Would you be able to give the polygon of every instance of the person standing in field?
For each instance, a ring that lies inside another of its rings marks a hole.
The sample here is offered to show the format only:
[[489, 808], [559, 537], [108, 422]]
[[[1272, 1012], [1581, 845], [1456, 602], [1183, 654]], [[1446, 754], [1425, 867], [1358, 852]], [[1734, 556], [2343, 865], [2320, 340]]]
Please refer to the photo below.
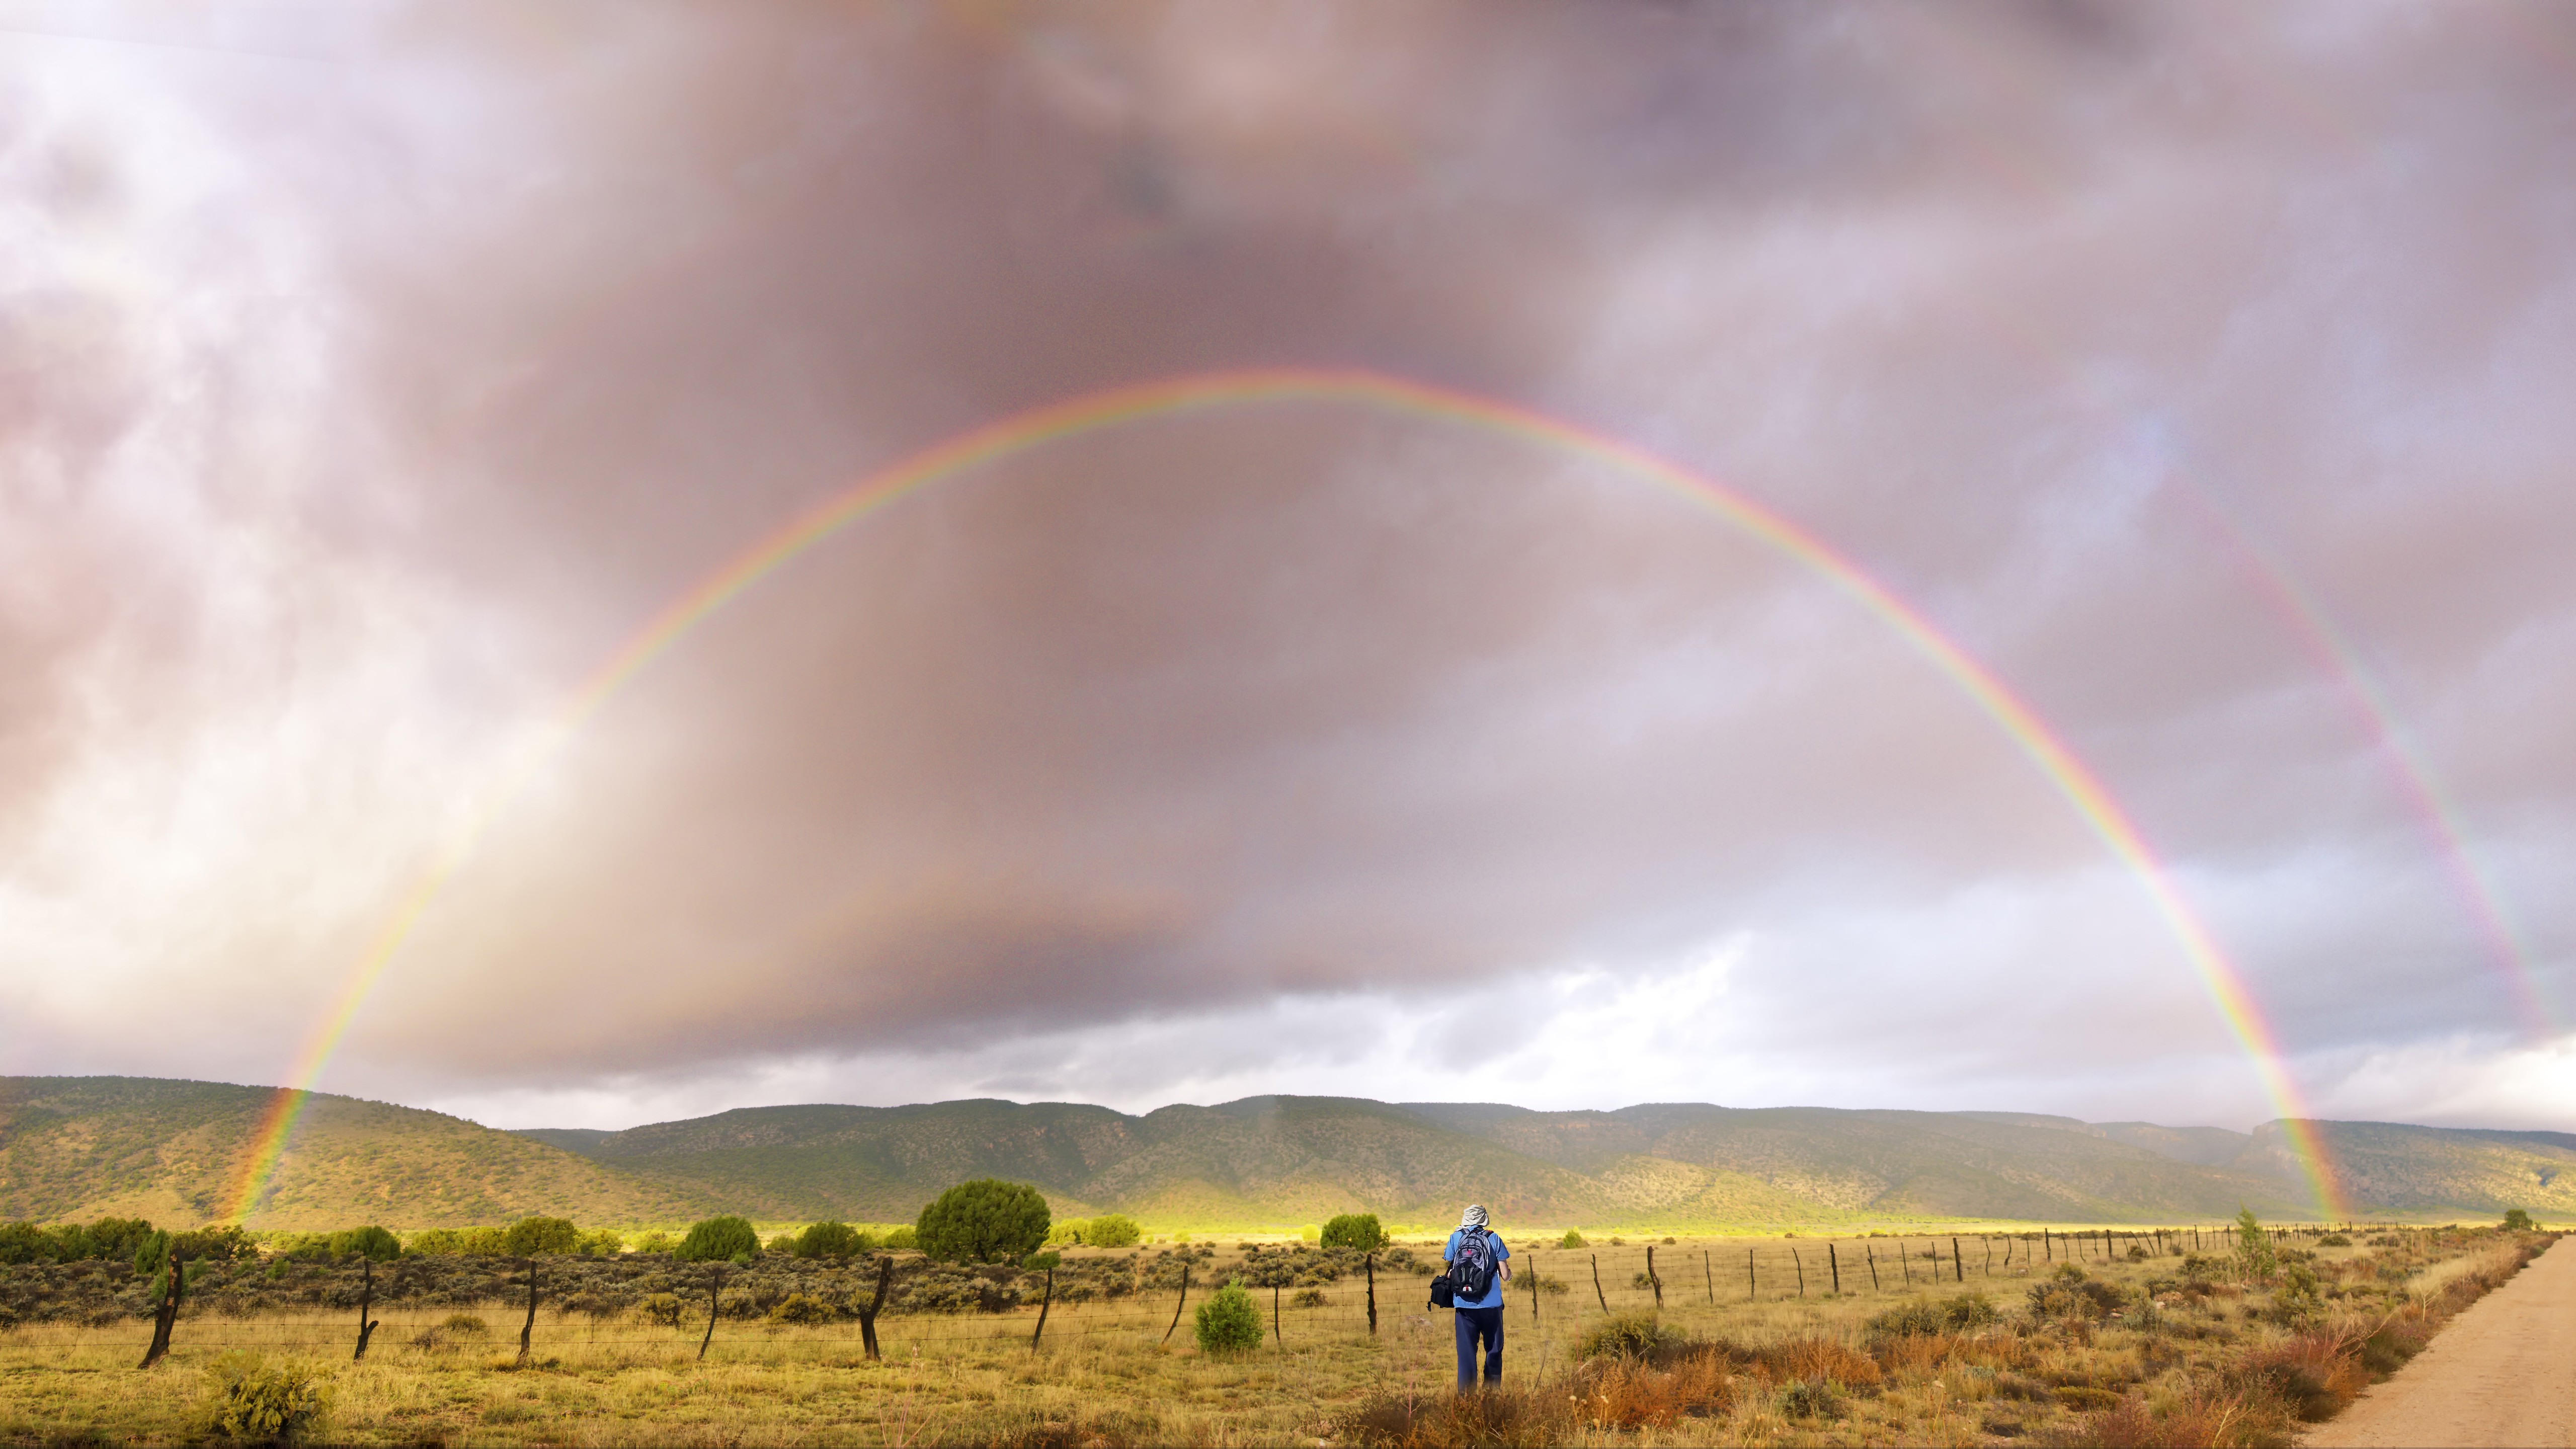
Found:
[[1482, 1382], [1490, 1388], [1501, 1384], [1504, 1331], [1504, 1286], [1511, 1276], [1508, 1247], [1489, 1229], [1486, 1208], [1471, 1204], [1464, 1210], [1460, 1227], [1451, 1234], [1442, 1252], [1453, 1283], [1459, 1391], [1476, 1387], [1478, 1346], [1484, 1347]]

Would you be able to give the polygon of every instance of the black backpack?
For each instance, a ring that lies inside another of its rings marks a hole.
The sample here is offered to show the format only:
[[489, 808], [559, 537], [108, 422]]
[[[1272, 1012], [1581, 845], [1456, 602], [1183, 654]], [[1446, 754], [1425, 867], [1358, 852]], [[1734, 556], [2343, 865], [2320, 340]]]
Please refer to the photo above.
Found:
[[1479, 1229], [1461, 1233], [1447, 1275], [1456, 1298], [1471, 1301], [1486, 1297], [1495, 1280], [1498, 1262], [1489, 1230]]

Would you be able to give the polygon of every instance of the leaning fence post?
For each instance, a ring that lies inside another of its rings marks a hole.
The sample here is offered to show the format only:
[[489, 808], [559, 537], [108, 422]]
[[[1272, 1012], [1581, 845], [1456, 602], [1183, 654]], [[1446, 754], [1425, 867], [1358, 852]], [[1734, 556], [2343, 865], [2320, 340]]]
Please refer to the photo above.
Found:
[[1828, 1242], [1829, 1265], [1832, 1281], [1832, 1291], [1836, 1296], [1840, 1296], [1838, 1257], [1834, 1243]]
[[362, 1361], [367, 1351], [372, 1334], [378, 1324], [369, 1318], [372, 1294], [372, 1259], [362, 1256], [362, 1291], [359, 1309], [359, 1332], [352, 1362]]
[[138, 1367], [145, 1369], [152, 1367], [170, 1352], [173, 1328], [184, 1290], [184, 1263], [175, 1251], [165, 1250], [164, 1257], [167, 1280], [162, 1301], [156, 1311], [154, 1335], [145, 1357]]
[[1709, 1302], [1714, 1305], [1713, 1271], [1709, 1251], [1704, 1248], [1703, 1253], [1704, 1279]]
[[1793, 1264], [1796, 1270], [1796, 1279], [1798, 1287], [1798, 1296], [1803, 1298], [1804, 1292], [1803, 1263], [1796, 1249], [1792, 1247]]
[[1284, 1336], [1280, 1321], [1280, 1284], [1274, 1279], [1274, 1338], [1280, 1348], [1284, 1351]]
[[1040, 1313], [1033, 1332], [1031, 1345], [1033, 1353], [1038, 1349], [1051, 1307], [1053, 1268], [1047, 1268]]
[[717, 1312], [724, 1269], [720, 1264], [712, 1269], [710, 1279], [710, 1314], [707, 1327], [697, 1356], [699, 1361], [703, 1361], [712, 1338], [712, 1333], [717, 1321]]
[[1865, 1255], [1868, 1266], [1874, 1292], [1882, 1291], [1875, 1265], [1874, 1252], [1874, 1245], [1865, 1245]]
[[867, 1358], [874, 1361], [881, 1358], [876, 1331], [876, 1322], [887, 1292], [893, 1267], [893, 1256], [889, 1253], [879, 1258], [880, 1269], [873, 1297], [860, 1316], [864, 1350]]
[[[1964, 1278], [1959, 1239], [1954, 1235], [1953, 1240], [1953, 1256], [1954, 1282], [1964, 1285]], [[1937, 1267], [1937, 1243], [1936, 1245], [1936, 1269]]]
[[1179, 1295], [1172, 1321], [1160, 1343], [1167, 1345], [1181, 1318], [1189, 1283], [1189, 1267], [1185, 1261], [1182, 1266]]
[[1896, 1249], [1900, 1262], [1901, 1276], [1906, 1287], [1910, 1288], [1910, 1259], [1908, 1251], [1904, 1246], [1904, 1241], [1901, 1236], [1897, 1241]]
[[1591, 1269], [1595, 1282], [1597, 1298], [1605, 1315], [1610, 1312], [1606, 1302], [1606, 1294], [1603, 1289], [1598, 1268], [1598, 1256], [1595, 1252], [1591, 1257]]
[[1535, 1332], [1540, 1316], [1540, 1304], [1539, 1299], [1542, 1276], [1534, 1252], [1531, 1255], [1530, 1288], [1532, 1295], [1533, 1319], [1533, 1328]]
[[[534, 1255], [526, 1259], [529, 1276], [529, 1294], [527, 1311], [520, 1339], [518, 1364], [523, 1367], [531, 1360], [531, 1342], [538, 1297], [538, 1268]], [[710, 1336], [713, 1321], [711, 1315]]]
[[1663, 1306], [1660, 1279], [1656, 1272], [1654, 1262], [1654, 1247], [1650, 1244], [1646, 1249], [1647, 1276], [1659, 1312]]

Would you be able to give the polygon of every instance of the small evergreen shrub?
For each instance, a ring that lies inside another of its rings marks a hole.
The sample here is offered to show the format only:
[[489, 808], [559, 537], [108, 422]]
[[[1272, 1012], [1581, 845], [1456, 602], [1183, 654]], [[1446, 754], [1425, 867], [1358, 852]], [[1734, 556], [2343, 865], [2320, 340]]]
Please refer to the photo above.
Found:
[[1303, 1309], [1323, 1308], [1329, 1306], [1329, 1297], [1319, 1288], [1310, 1287], [1299, 1290], [1290, 1300], [1291, 1306]]
[[460, 1336], [470, 1336], [481, 1335], [489, 1332], [488, 1324], [479, 1316], [460, 1312], [448, 1316], [439, 1326], [448, 1333]]
[[631, 1246], [632, 1251], [639, 1254], [669, 1253], [675, 1249], [678, 1240], [668, 1233], [660, 1230], [653, 1230], [640, 1235]]
[[1345, 1248], [1363, 1252], [1372, 1252], [1385, 1245], [1386, 1235], [1376, 1214], [1341, 1214], [1330, 1219], [1322, 1228], [1320, 1242], [1325, 1248]]
[[1586, 1246], [1585, 1241], [1577, 1229], [1568, 1228], [1557, 1245], [1562, 1249], [1578, 1249]]
[[312, 1367], [295, 1363], [270, 1368], [256, 1355], [233, 1350], [219, 1357], [209, 1372], [214, 1381], [206, 1406], [212, 1430], [236, 1442], [262, 1444], [295, 1444], [308, 1438], [320, 1428], [329, 1406], [329, 1386]]
[[2317, 1241], [2321, 1247], [2347, 1248], [2352, 1246], [2352, 1240], [2346, 1235], [2339, 1232], [2325, 1234]]
[[673, 1253], [673, 1257], [680, 1261], [705, 1262], [748, 1262], [759, 1254], [761, 1245], [756, 1232], [746, 1219], [732, 1215], [723, 1215], [694, 1223]]
[[889, 1231], [883, 1241], [883, 1247], [891, 1251], [912, 1251], [918, 1249], [917, 1234], [914, 1228], [908, 1225], [895, 1227]]
[[333, 1257], [362, 1257], [380, 1262], [392, 1261], [400, 1256], [402, 1247], [395, 1235], [381, 1226], [369, 1225], [331, 1234], [327, 1245]]
[[1088, 1246], [1098, 1248], [1124, 1248], [1136, 1246], [1142, 1239], [1141, 1228], [1135, 1220], [1123, 1214], [1111, 1213], [1088, 1220], [1082, 1242]]
[[583, 1256], [613, 1257], [623, 1252], [625, 1244], [622, 1234], [610, 1229], [598, 1229], [581, 1235], [578, 1241], [578, 1250]]
[[1261, 1314], [1252, 1297], [1239, 1282], [1231, 1281], [1199, 1306], [1195, 1320], [1195, 1335], [1202, 1353], [1215, 1355], [1245, 1352], [1259, 1347], [1265, 1335]]
[[865, 1251], [871, 1246], [866, 1235], [844, 1223], [833, 1221], [812, 1223], [795, 1237], [789, 1249], [795, 1256], [808, 1259], [819, 1258], [847, 1259]]
[[578, 1250], [579, 1232], [570, 1219], [556, 1217], [530, 1216], [520, 1220], [506, 1231], [501, 1248], [501, 1255], [516, 1257], [571, 1254]]
[[915, 1225], [916, 1240], [926, 1256], [938, 1261], [985, 1263], [1015, 1263], [1044, 1245], [1052, 1221], [1044, 1196], [1033, 1186], [996, 1179], [978, 1179], [949, 1188], [922, 1210]]
[[1842, 1399], [1829, 1380], [1819, 1377], [1794, 1380], [1782, 1386], [1777, 1395], [1777, 1408], [1783, 1417], [1796, 1420], [1831, 1419], [1842, 1417], [1843, 1409]]
[[2507, 1210], [2502, 1223], [2503, 1230], [2510, 1232], [2530, 1232], [2534, 1230], [2534, 1224], [2527, 1210], [2519, 1208]]

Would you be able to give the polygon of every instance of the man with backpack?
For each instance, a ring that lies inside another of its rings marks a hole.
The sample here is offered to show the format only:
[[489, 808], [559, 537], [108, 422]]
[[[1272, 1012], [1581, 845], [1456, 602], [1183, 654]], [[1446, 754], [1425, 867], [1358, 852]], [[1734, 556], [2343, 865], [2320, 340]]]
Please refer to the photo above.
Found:
[[1508, 1247], [1488, 1229], [1488, 1214], [1481, 1204], [1466, 1207], [1459, 1229], [1452, 1233], [1442, 1251], [1453, 1296], [1458, 1364], [1458, 1389], [1463, 1392], [1477, 1385], [1477, 1354], [1480, 1341], [1484, 1350], [1482, 1380], [1487, 1387], [1499, 1386], [1501, 1380], [1504, 1325], [1504, 1286], [1510, 1277]]

